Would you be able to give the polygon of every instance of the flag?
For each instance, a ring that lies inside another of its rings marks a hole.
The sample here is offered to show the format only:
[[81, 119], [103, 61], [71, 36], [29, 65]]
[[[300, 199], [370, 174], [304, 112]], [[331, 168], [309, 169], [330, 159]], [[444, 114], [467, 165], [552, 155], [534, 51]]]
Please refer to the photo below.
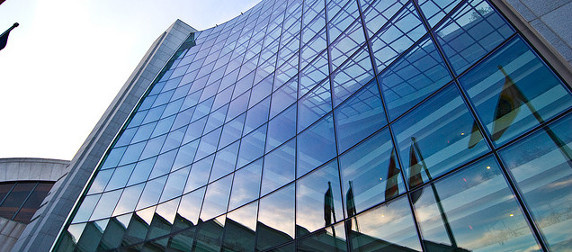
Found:
[[389, 165], [388, 170], [387, 180], [385, 192], [385, 199], [388, 200], [398, 195], [399, 194], [398, 181], [398, 176], [400, 172], [396, 165], [395, 156], [395, 149], [393, 149], [391, 153]]
[[514, 83], [512, 79], [508, 75], [505, 71], [502, 66], [499, 65], [498, 68], [502, 73], [505, 77], [504, 85], [500, 94], [497, 106], [496, 105], [493, 126], [493, 132], [492, 137], [495, 141], [499, 139], [512, 123], [516, 117], [519, 111], [522, 104], [528, 102], [524, 95]]
[[325, 225], [331, 225], [332, 223], [332, 216], [333, 214], [333, 219], [335, 223], [334, 203], [332, 190], [330, 181], [329, 183], [328, 181], [328, 189], [325, 194], [324, 199], [324, 215]]
[[3, 33], [0, 36], [0, 50], [1, 50], [5, 47], [7, 43], [8, 37], [11, 31], [19, 25], [18, 23], [14, 23], [12, 26]]
[[[410, 169], [409, 176], [409, 188], [412, 188], [423, 183], [423, 179], [421, 175], [421, 169], [424, 168], [417, 158], [415, 146], [415, 140], [416, 139], [412, 138], [412, 142], [410, 147], [410, 151], [409, 156], [410, 154], [409, 171]], [[418, 200], [422, 193], [422, 189], [412, 192], [411, 194], [413, 205]]]

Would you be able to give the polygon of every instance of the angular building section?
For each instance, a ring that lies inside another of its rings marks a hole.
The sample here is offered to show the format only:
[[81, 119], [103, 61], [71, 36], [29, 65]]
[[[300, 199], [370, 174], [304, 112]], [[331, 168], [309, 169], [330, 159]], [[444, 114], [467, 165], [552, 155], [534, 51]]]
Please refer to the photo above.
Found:
[[398, 1], [370, 0], [264, 0], [253, 9], [215, 28], [191, 33], [142, 96], [102, 158], [51, 249], [55, 251], [429, 251], [562, 251], [572, 247], [572, 197], [572, 114], [571, 73], [564, 46], [555, 49], [555, 43], [569, 43], [563, 33], [554, 41], [542, 37], [513, 5], [502, 1], [470, 0], [440, 1], [436, 0]]

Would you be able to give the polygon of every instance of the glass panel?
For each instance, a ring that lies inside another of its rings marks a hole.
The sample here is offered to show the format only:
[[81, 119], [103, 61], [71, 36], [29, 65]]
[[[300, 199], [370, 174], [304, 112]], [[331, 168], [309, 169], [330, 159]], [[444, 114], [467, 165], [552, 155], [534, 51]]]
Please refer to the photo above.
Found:
[[261, 191], [261, 195], [264, 195], [294, 180], [295, 176], [295, 149], [296, 139], [293, 139], [266, 155], [264, 159], [264, 167]]
[[374, 76], [371, 60], [366, 47], [363, 47], [361, 50], [342, 66], [332, 74], [332, 80], [334, 107], [341, 103], [357, 90], [368, 83]]
[[210, 156], [197, 162], [192, 165], [190, 174], [188, 177], [184, 192], [185, 193], [189, 192], [207, 184], [209, 180], [209, 177], [214, 158], [214, 154]]
[[335, 160], [299, 179], [296, 183], [296, 236], [300, 237], [316, 230], [332, 224], [345, 218], [343, 214], [342, 200], [339, 182], [338, 164]]
[[[92, 183], [88, 192], [88, 194], [100, 193], [103, 192], [103, 191], [112, 175], [114, 171], [113, 169], [109, 169], [107, 170], [99, 171], [96, 176]], [[8, 190], [12, 189], [13, 184], [2, 184], [4, 185], [0, 185], [0, 203], [4, 197], [3, 192], [8, 193]], [[8, 189], [6, 191], [5, 191], [4, 187]]]
[[294, 210], [295, 202], [294, 184], [291, 184], [261, 199], [260, 200], [259, 215], [256, 229], [257, 235], [257, 250], [262, 250], [270, 248], [292, 240], [294, 236]]
[[568, 116], [550, 125], [539, 130], [531, 136], [512, 145], [500, 152], [501, 157], [513, 176], [521, 192], [526, 203], [549, 246], [550, 250], [556, 251], [569, 249], [572, 242], [572, 230], [568, 228], [572, 223], [570, 212], [572, 208], [572, 201], [570, 197], [572, 193], [572, 153], [571, 149], [572, 145], [572, 115]]
[[[336, 40], [330, 45], [330, 52], [332, 64], [332, 69], [336, 69], [353, 54], [365, 43], [365, 39], [362, 27], [359, 20], [353, 24]], [[335, 38], [330, 37], [331, 42]], [[355, 5], [355, 1], [354, 3], [350, 4], [351, 6]]]
[[177, 213], [177, 215], [181, 216], [185, 222], [190, 222], [190, 225], [194, 225], [198, 224], [200, 211], [201, 208], [206, 186], [199, 189], [183, 196], [180, 203]]
[[28, 198], [18, 213], [14, 218], [14, 220], [19, 222], [28, 223], [32, 218], [34, 214], [38, 209], [45, 198], [48, 194], [53, 184], [52, 182], [39, 182], [34, 191], [30, 194]]
[[387, 106], [389, 117], [394, 119], [406, 111], [451, 80], [451, 77], [442, 58], [439, 54], [431, 38], [426, 37], [381, 74], [379, 78], [384, 98]]
[[238, 153], [239, 141], [237, 141], [229, 146], [217, 152], [211, 173], [209, 181], [213, 181], [222, 177], [223, 176], [228, 174], [234, 171]]
[[409, 167], [404, 171], [410, 188], [418, 185], [442, 174], [485, 152], [488, 148], [479, 130], [474, 125], [474, 121], [454, 84], [450, 85], [432, 98], [393, 124], [393, 129], [396, 134], [402, 164]]
[[240, 150], [238, 160], [237, 169], [245, 165], [258, 158], [264, 154], [265, 138], [266, 140], [267, 123], [245, 137], [241, 141]]
[[112, 215], [112, 216], [116, 216], [134, 211], [140, 196], [146, 184], [139, 184], [137, 185], [128, 187], [124, 189], [122, 194]]
[[304, 129], [327, 113], [332, 109], [330, 89], [330, 84], [328, 80], [327, 80], [321, 84], [299, 100], [298, 103], [298, 132], [300, 132]]
[[396, 159], [392, 142], [388, 130], [383, 130], [364, 142], [344, 154], [340, 158], [340, 166], [342, 178], [342, 186], [345, 197], [347, 216], [351, 216], [379, 203], [397, 196], [405, 191], [401, 176], [401, 171]]
[[163, 202], [165, 201], [182, 195], [185, 184], [187, 180], [187, 176], [189, 175], [190, 167], [187, 167], [176, 171], [169, 174], [159, 202]]
[[268, 121], [268, 116], [270, 104], [270, 96], [263, 101], [249, 109], [247, 113], [246, 118], [243, 135], [248, 133], [255, 129], [259, 126]]
[[512, 29], [496, 11], [484, 0], [473, 0], [465, 3], [454, 13], [436, 30], [435, 34], [441, 45], [445, 54], [449, 57], [450, 62], [455, 71], [459, 74], [515, 32]]
[[79, 208], [75, 214], [74, 218], [72, 222], [73, 223], [88, 221], [95, 207], [101, 196], [101, 194], [97, 194], [95, 195], [90, 195], [85, 197], [82, 202]]
[[336, 156], [335, 137], [333, 123], [333, 116], [330, 114], [303, 132], [298, 136], [297, 155], [297, 178], [305, 174]]
[[395, 59], [405, 51], [426, 33], [426, 31], [412, 3], [410, 3], [391, 19], [390, 24], [384, 26], [376, 35], [372, 37], [371, 46], [377, 67], [379, 73]]
[[201, 212], [201, 220], [208, 220], [221, 214], [226, 212], [228, 204], [230, 191], [233, 177], [233, 173], [223, 178], [208, 185], [203, 206]]
[[152, 158], [150, 159], [144, 160], [137, 163], [132, 173], [127, 185], [131, 185], [143, 182], [147, 180], [150, 174], [156, 160], [156, 158]]
[[343, 152], [353, 145], [374, 132], [384, 126], [387, 122], [383, 109], [377, 84], [375, 78], [368, 86], [358, 92], [339, 107], [335, 111], [336, 126], [339, 151]]
[[224, 147], [233, 142], [241, 137], [245, 119], [247, 114], [243, 114], [238, 117], [237, 117], [233, 120], [225, 124], [221, 134], [219, 145], [220, 147]]
[[254, 202], [254, 203], [247, 205], [227, 214], [227, 218], [225, 224], [225, 232], [223, 246], [223, 251], [254, 251], [255, 240], [256, 218], [257, 214], [258, 202]]
[[336, 251], [342, 252], [347, 250], [346, 238], [345, 231], [343, 222], [336, 225], [318, 231], [306, 238], [298, 240], [298, 251], [321, 251], [325, 252]]
[[222, 216], [208, 221], [207, 221], [198, 226], [195, 245], [192, 251], [220, 251], [220, 247], [222, 242], [222, 238], [224, 230], [226, 217]]
[[105, 189], [105, 191], [109, 191], [117, 189], [124, 187], [129, 179], [132, 172], [135, 166], [135, 164], [130, 164], [132, 165], [123, 166], [116, 168], [114, 173], [110, 180]]
[[113, 212], [113, 211], [116, 206], [121, 195], [123, 190], [118, 190], [110, 192], [104, 193], [103, 192], [102, 196], [94, 210], [93, 214], [91, 215], [90, 220], [95, 220], [112, 217], [111, 216]]
[[386, 24], [388, 20], [400, 10], [407, 1], [405, 0], [390, 1], [374, 0], [360, 0], [362, 10], [365, 10], [363, 14], [366, 25], [367, 30], [370, 37], [374, 35], [382, 26]]
[[421, 251], [421, 248], [411, 213], [411, 210], [406, 197], [402, 197], [391, 202], [379, 206], [365, 213], [359, 215], [346, 221], [346, 227], [349, 231], [349, 239], [351, 243], [352, 251]]
[[209, 155], [215, 152], [216, 151], [222, 129], [222, 127], [219, 128], [207, 134], [202, 137], [196, 155], [196, 159], [200, 159]]
[[234, 181], [232, 185], [232, 188], [229, 205], [229, 209], [233, 209], [246, 203], [259, 198], [260, 184], [262, 173], [262, 159], [258, 159], [260, 160], [254, 162], [243, 168], [235, 172]]
[[456, 6], [461, 0], [453, 0], [455, 1], [447, 0], [420, 0], [419, 3], [421, 9], [430, 26], [434, 26], [438, 22]]
[[266, 146], [266, 152], [270, 151], [296, 135], [296, 104], [295, 104], [289, 108], [285, 111], [277, 116], [269, 122], [268, 126], [268, 130]]
[[141, 209], [157, 204], [158, 201], [161, 194], [161, 192], [164, 187], [167, 177], [168, 176], [163, 176], [156, 179], [151, 180], [147, 182], [145, 188], [137, 205], [136, 209]]
[[445, 248], [456, 248], [466, 251], [511, 251], [540, 250], [523, 215], [522, 211], [508, 187], [503, 175], [493, 157], [490, 156], [465, 168], [461, 171], [435, 183], [424, 187], [412, 193], [411, 196], [426, 248], [430, 251], [441, 251]]
[[33, 190], [36, 185], [36, 182], [18, 182], [14, 187], [10, 193], [8, 194], [0, 206], [0, 216], [11, 220], [18, 211], [28, 196]]
[[[314, 59], [312, 63], [307, 66], [307, 67], [300, 71], [300, 83], [299, 87], [300, 97], [304, 96], [307, 92], [313, 88], [319, 83], [320, 83], [327, 77], [329, 73], [327, 53], [324, 52]], [[295, 100], [295, 93], [293, 97]]]
[[528, 47], [520, 38], [516, 38], [469, 72], [459, 80], [464, 86], [487, 130], [492, 133], [492, 138], [496, 144], [500, 145], [530, 129], [547, 119], [572, 106], [572, 97], [563, 86], [563, 84], [542, 62]]
[[292, 103], [296, 102], [297, 96], [297, 81], [291, 80], [275, 91], [272, 96], [270, 115], [270, 118], [274, 117], [274, 116], [282, 111]]

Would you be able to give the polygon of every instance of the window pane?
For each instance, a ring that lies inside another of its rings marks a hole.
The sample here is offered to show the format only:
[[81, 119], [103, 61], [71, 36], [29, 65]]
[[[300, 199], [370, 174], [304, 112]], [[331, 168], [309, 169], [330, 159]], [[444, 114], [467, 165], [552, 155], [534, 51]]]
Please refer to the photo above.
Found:
[[262, 182], [261, 195], [264, 195], [294, 180], [295, 176], [295, 157], [296, 139], [293, 139], [266, 155], [264, 159], [264, 166]]
[[345, 231], [343, 222], [339, 224], [320, 230], [309, 236], [305, 238], [298, 241], [298, 251], [321, 251], [325, 252], [336, 251], [341, 252], [346, 251], [347, 248]]
[[383, 109], [377, 83], [374, 79], [370, 84], [356, 94], [335, 110], [336, 129], [339, 151], [343, 152], [372, 133], [379, 129], [387, 123]]
[[227, 214], [227, 218], [225, 224], [224, 246], [223, 251], [254, 251], [256, 221], [258, 202], [254, 202]]
[[302, 236], [328, 225], [332, 224], [343, 219], [343, 211], [341, 194], [339, 182], [338, 163], [334, 160], [300, 179], [296, 183], [296, 237]]
[[500, 152], [502, 159], [511, 172], [537, 224], [540, 228], [551, 250], [555, 251], [568, 249], [572, 241], [572, 230], [568, 228], [572, 223], [572, 217], [569, 211], [572, 207], [572, 201], [570, 197], [572, 193], [572, 158], [572, 153], [570, 149], [572, 145], [572, 116], [568, 116], [538, 131], [529, 137], [510, 146]]
[[410, 207], [406, 197], [402, 197], [389, 203], [384, 204], [357, 216], [346, 221], [346, 227], [349, 231], [349, 238], [353, 252], [354, 251], [421, 251], [421, 248], [411, 213]]
[[521, 39], [517, 37], [460, 79], [461, 84], [465, 87], [470, 98], [475, 105], [477, 112], [496, 143], [500, 145], [562, 111], [572, 107], [572, 97], [563, 86], [562, 82], [556, 77], [528, 47]]
[[401, 160], [403, 165], [409, 167], [404, 170], [410, 188], [418, 185], [442, 174], [485, 152], [488, 148], [478, 128], [475, 129], [475, 123], [455, 85], [451, 85], [396, 122], [393, 127], [398, 142]]
[[347, 216], [352, 216], [379, 203], [397, 196], [405, 191], [404, 184], [401, 177], [401, 171], [397, 162], [388, 130], [384, 130], [349, 151], [340, 157], [340, 166], [342, 177], [342, 185], [346, 206]]
[[0, 216], [8, 219], [12, 219], [13, 217], [18, 211], [28, 196], [33, 190], [36, 185], [36, 182], [18, 182], [11, 191], [6, 197], [0, 206]]
[[431, 38], [428, 36], [406, 53], [380, 75], [379, 79], [390, 119], [394, 119], [406, 111], [451, 80], [451, 77], [442, 58], [439, 54]]
[[473, 0], [465, 3], [437, 29], [435, 33], [442, 47], [444, 52], [449, 59], [455, 71], [459, 74], [515, 32], [512, 29], [496, 11], [484, 0]]
[[259, 196], [261, 176], [262, 174], [262, 159], [258, 160], [241, 169], [236, 171], [235, 174], [230, 198], [229, 207], [231, 210], [253, 200], [257, 199]]
[[335, 139], [333, 123], [333, 116], [330, 114], [309, 128], [298, 136], [297, 144], [297, 165], [296, 176], [299, 177], [307, 173], [313, 169], [328, 161], [336, 155]]
[[49, 190], [52, 188], [53, 182], [39, 182], [34, 190], [24, 204], [13, 220], [27, 223], [30, 221], [34, 214], [40, 206], [42, 202], [48, 194]]
[[265, 197], [260, 200], [259, 215], [256, 230], [258, 234], [257, 239], [257, 250], [262, 250], [273, 247], [292, 240], [294, 236], [294, 183], [284, 188]]
[[412, 199], [426, 248], [432, 251], [439, 251], [444, 247], [456, 247], [469, 251], [513, 251], [536, 250], [540, 249], [535, 240], [521, 210], [508, 186], [500, 169], [493, 157], [490, 156], [465, 168], [461, 171], [435, 183], [424, 187], [410, 194]]
[[205, 195], [205, 200], [201, 212], [201, 220], [208, 220], [221, 214], [227, 211], [228, 201], [232, 182], [233, 174], [231, 174], [219, 180], [212, 183], [207, 186], [207, 191]]

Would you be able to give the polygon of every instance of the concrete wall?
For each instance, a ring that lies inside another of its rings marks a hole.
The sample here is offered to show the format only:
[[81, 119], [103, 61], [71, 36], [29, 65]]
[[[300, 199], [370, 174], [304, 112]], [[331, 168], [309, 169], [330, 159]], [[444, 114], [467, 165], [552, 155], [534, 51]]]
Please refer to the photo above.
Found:
[[545, 39], [557, 50], [570, 65], [572, 65], [572, 0], [506, 0], [522, 17], [529, 24]]
[[49, 251], [63, 225], [94, 171], [103, 155], [146, 90], [168, 61], [190, 34], [197, 31], [178, 19], [171, 27], [156, 40], [146, 54], [87, 138], [72, 160], [68, 170], [68, 174], [57, 181], [42, 206], [36, 213], [35, 220], [28, 225], [11, 251]]
[[572, 18], [569, 17], [572, 12], [572, 0], [490, 0], [522, 34], [540, 54], [554, 69], [565, 82], [568, 86], [572, 88], [572, 28]]
[[2, 158], [0, 161], [0, 182], [13, 181], [23, 181], [27, 180], [38, 181], [56, 181], [62, 177], [67, 172], [67, 168], [70, 162], [69, 161], [53, 159], [33, 158]]
[[25, 228], [26, 224], [21, 223], [4, 218], [0, 217], [0, 251], [10, 251], [18, 239]]

